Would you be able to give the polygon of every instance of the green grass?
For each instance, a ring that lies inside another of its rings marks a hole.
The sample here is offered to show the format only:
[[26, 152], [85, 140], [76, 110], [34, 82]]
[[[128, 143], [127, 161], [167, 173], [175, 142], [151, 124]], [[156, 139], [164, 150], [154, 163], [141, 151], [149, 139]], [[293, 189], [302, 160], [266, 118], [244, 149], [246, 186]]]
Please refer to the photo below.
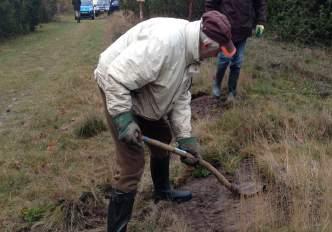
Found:
[[[99, 100], [99, 94], [92, 76], [99, 55], [112, 40], [108, 35], [108, 19], [85, 20], [78, 24], [68, 16], [61, 16], [58, 22], [42, 25], [37, 32], [1, 43], [0, 48], [0, 103], [1, 109], [10, 108], [10, 112], [0, 111], [0, 142], [1, 146], [0, 153], [1, 178], [0, 191], [0, 206], [3, 210], [0, 214], [0, 222], [1, 228], [13, 230], [25, 221], [31, 223], [38, 220], [43, 212], [40, 207], [40, 203], [55, 202], [61, 198], [78, 196], [83, 189], [88, 188], [101, 175], [98, 181], [102, 182], [109, 178], [108, 161], [108, 152], [112, 151], [109, 133], [100, 134], [87, 141], [78, 140], [73, 132], [76, 125], [84, 120], [91, 112], [95, 112], [100, 118], [104, 117]], [[29, 209], [24, 213], [22, 221], [18, 220], [22, 209]], [[98, 132], [106, 127], [98, 121]], [[105, 144], [105, 139], [110, 141]]]
[[194, 169], [192, 174], [193, 176], [193, 177], [197, 178], [206, 177], [210, 175], [211, 173], [210, 171], [204, 168], [199, 166], [200, 167], [198, 167]]
[[[1, 146], [0, 153], [0, 227], [5, 231], [17, 231], [23, 227], [29, 227], [47, 214], [48, 209], [60, 200], [67, 202], [76, 202], [81, 192], [94, 190], [97, 185], [109, 182], [111, 175], [113, 146], [110, 133], [104, 131], [104, 114], [98, 90], [92, 78], [92, 74], [100, 53], [128, 26], [118, 14], [109, 19], [98, 17], [95, 21], [85, 20], [79, 25], [69, 16], [63, 16], [56, 22], [44, 25], [35, 33], [0, 43], [0, 142]], [[320, 207], [319, 229], [326, 226], [325, 222], [332, 215], [330, 199], [331, 193], [329, 168], [332, 158], [332, 96], [330, 95], [332, 87], [331, 52], [326, 49], [316, 49], [300, 48], [290, 44], [283, 44], [268, 40], [249, 39], [247, 47], [244, 66], [241, 73], [240, 92], [241, 100], [236, 106], [226, 110], [220, 118], [194, 120], [194, 129], [200, 140], [204, 158], [214, 163], [220, 163], [226, 173], [234, 173], [243, 158], [247, 156], [254, 156], [260, 162], [262, 172], [276, 182], [281, 179], [275, 171], [274, 163], [282, 170], [288, 170], [287, 177], [294, 188], [290, 195], [294, 204], [292, 220], [281, 227], [276, 226], [273, 221], [256, 227], [266, 231], [294, 231], [298, 228], [309, 231], [312, 227], [303, 222], [310, 221], [310, 212], [300, 206], [317, 200], [307, 196], [308, 188], [320, 192], [319, 196], [327, 202]], [[189, 230], [182, 221], [170, 212], [163, 221], [163, 214], [153, 214], [143, 222], [133, 222], [132, 231], [153, 231], [163, 230], [173, 223], [173, 231]], [[212, 59], [204, 63], [200, 74], [193, 84], [193, 92], [201, 91], [210, 93], [211, 80], [215, 67], [215, 60]], [[62, 228], [58, 224], [64, 213], [57, 207], [49, 222], [52, 228]], [[175, 181], [182, 173], [183, 166], [176, 162], [172, 171], [172, 180]], [[193, 175], [197, 177], [204, 177], [210, 174], [204, 169], [195, 169]], [[151, 180], [145, 177], [142, 184], [151, 185]], [[146, 205], [144, 198], [138, 205]], [[88, 135], [86, 139], [81, 139], [80, 135]], [[157, 206], [153, 206], [154, 213], [158, 211]], [[162, 227], [157, 223], [162, 221]]]
[[[253, 227], [269, 231], [318, 231], [323, 228], [327, 230], [331, 229], [331, 197], [332, 191], [328, 183], [332, 181], [332, 177], [328, 167], [332, 161], [331, 153], [332, 109], [332, 54], [330, 49], [315, 49], [301, 48], [291, 44], [280, 43], [268, 40], [250, 39], [247, 46], [245, 60], [240, 82], [240, 101], [234, 106], [225, 110], [222, 116], [208, 120], [200, 119], [195, 123], [195, 130], [201, 141], [205, 158], [213, 162], [219, 162], [227, 173], [234, 173], [243, 158], [249, 156], [254, 157], [258, 162], [260, 172], [270, 184], [273, 190], [265, 196], [271, 200], [269, 211], [277, 214], [271, 219], [266, 218], [266, 224], [259, 223]], [[211, 82], [203, 81], [214, 75], [213, 63], [208, 63], [203, 67], [202, 76], [193, 83], [195, 92], [204, 91], [210, 91]], [[280, 200], [291, 202], [280, 209], [275, 207], [272, 202]], [[316, 208], [314, 214], [307, 204], [313, 204]], [[292, 211], [291, 215], [286, 216], [281, 212]], [[263, 211], [262, 206], [257, 206], [257, 213]], [[284, 226], [279, 226], [280, 220]], [[316, 194], [307, 195], [312, 192]], [[279, 198], [284, 195], [284, 199]]]
[[74, 134], [78, 137], [87, 138], [95, 136], [100, 133], [107, 130], [105, 129], [107, 129], [105, 124], [104, 121], [99, 118], [95, 116], [89, 116], [82, 122], [78, 126], [78, 127], [74, 129]]
[[40, 220], [51, 207], [52, 209], [52, 206], [49, 206], [48, 205], [44, 206], [31, 208], [23, 208], [21, 212], [21, 215], [24, 221], [30, 224], [32, 224]]

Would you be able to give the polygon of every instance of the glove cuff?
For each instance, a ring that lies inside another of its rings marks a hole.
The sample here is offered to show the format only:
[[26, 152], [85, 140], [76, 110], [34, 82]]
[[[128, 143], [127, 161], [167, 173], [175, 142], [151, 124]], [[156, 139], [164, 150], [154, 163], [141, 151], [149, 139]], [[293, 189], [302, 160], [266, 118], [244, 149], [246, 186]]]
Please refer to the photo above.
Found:
[[262, 25], [258, 24], [257, 26], [256, 24], [256, 29], [255, 34], [256, 32], [256, 37], [261, 37], [264, 31], [264, 25]]
[[188, 137], [186, 138], [181, 138], [177, 139], [177, 142], [179, 146], [180, 147], [188, 145], [196, 145], [197, 143], [197, 138], [195, 137]]
[[131, 112], [129, 111], [125, 112], [124, 112], [117, 115], [112, 118], [112, 121], [115, 126], [117, 130], [117, 131], [121, 133], [130, 123], [134, 121], [134, 118]]

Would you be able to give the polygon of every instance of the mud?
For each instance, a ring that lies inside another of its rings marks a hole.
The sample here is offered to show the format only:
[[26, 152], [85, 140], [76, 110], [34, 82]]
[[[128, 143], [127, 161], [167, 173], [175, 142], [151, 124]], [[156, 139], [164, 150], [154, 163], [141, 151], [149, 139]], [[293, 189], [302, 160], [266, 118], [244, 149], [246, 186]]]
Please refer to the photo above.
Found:
[[223, 101], [214, 97], [208, 95], [208, 94], [201, 92], [198, 93], [192, 96], [191, 107], [193, 120], [200, 118], [206, 117], [207, 115], [211, 115], [218, 116], [222, 114], [224, 107]]
[[[191, 226], [191, 231], [220, 232], [247, 231], [257, 226], [258, 220], [258, 214], [254, 213], [256, 206], [264, 204], [264, 198], [261, 194], [250, 198], [240, 198], [235, 196], [219, 183], [214, 176], [210, 176], [203, 179], [193, 179], [190, 181], [183, 187], [191, 190], [193, 194], [193, 198], [191, 201], [175, 206], [174, 210], [180, 217], [185, 218], [187, 224]], [[253, 161], [249, 159], [243, 162], [235, 175], [233, 181], [242, 185], [248, 182], [256, 181], [259, 184], [261, 184], [257, 174], [255, 166]]]

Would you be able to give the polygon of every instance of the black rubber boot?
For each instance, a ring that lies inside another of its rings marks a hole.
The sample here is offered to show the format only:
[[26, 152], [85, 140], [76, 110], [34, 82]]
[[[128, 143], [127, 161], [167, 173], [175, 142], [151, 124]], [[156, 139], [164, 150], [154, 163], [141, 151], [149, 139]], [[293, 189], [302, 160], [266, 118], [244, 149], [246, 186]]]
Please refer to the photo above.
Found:
[[188, 201], [192, 199], [192, 193], [189, 191], [181, 191], [173, 190], [170, 185], [169, 178], [169, 161], [170, 157], [169, 156], [161, 159], [157, 158], [152, 158], [151, 156], [150, 166], [151, 170], [151, 174], [155, 189], [154, 194], [155, 201], [157, 202], [160, 200], [162, 200], [180, 202], [178, 203]]
[[123, 192], [113, 189], [111, 193], [110, 201], [108, 210], [107, 231], [108, 232], [126, 232], [127, 228], [127, 225], [131, 217], [133, 205], [134, 203], [136, 192], [123, 193]]

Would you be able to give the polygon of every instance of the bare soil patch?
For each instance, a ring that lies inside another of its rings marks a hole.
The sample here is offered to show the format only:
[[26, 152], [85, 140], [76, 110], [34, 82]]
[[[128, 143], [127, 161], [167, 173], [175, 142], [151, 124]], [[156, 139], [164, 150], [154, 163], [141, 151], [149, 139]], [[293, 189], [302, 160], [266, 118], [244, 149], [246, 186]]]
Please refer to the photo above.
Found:
[[[180, 187], [192, 191], [194, 197], [191, 201], [181, 204], [173, 204], [169, 205], [172, 211], [176, 213], [180, 218], [184, 218], [185, 222], [189, 225], [192, 231], [219, 232], [247, 231], [256, 226], [258, 221], [264, 218], [257, 213], [254, 214], [256, 206], [260, 205], [259, 209], [263, 209], [267, 208], [262, 206], [264, 203], [264, 197], [262, 194], [249, 198], [244, 199], [234, 195], [217, 181], [213, 174], [205, 178], [192, 178], [188, 179], [186, 184]], [[193, 99], [191, 104], [193, 120], [207, 115], [214, 116], [221, 116], [225, 108], [223, 101], [215, 98], [202, 91], [192, 96]], [[258, 173], [257, 166], [253, 158], [247, 158], [241, 162], [239, 169], [236, 171], [234, 176], [225, 175], [230, 181], [242, 185], [248, 183], [256, 182], [259, 185], [263, 185]], [[223, 173], [222, 168], [218, 169]]]
[[196, 93], [198, 94], [193, 94], [191, 103], [192, 117], [194, 120], [200, 118], [207, 116], [205, 115], [210, 115], [217, 116], [222, 114], [223, 108], [223, 103], [221, 100], [207, 94], [208, 93], [200, 92]]
[[[256, 206], [264, 204], [264, 197], [260, 195], [244, 199], [235, 196], [218, 182], [214, 176], [210, 176], [202, 179], [192, 179], [185, 185], [183, 187], [192, 191], [193, 195], [193, 199], [189, 202], [174, 206], [174, 211], [181, 217], [185, 219], [187, 224], [190, 225], [192, 231], [219, 232], [246, 231], [255, 226], [259, 215], [254, 214]], [[242, 162], [234, 177], [228, 176], [228, 179], [233, 179], [236, 183], [240, 183], [242, 184], [253, 180], [260, 182], [257, 173], [256, 165], [254, 163], [250, 158]]]

